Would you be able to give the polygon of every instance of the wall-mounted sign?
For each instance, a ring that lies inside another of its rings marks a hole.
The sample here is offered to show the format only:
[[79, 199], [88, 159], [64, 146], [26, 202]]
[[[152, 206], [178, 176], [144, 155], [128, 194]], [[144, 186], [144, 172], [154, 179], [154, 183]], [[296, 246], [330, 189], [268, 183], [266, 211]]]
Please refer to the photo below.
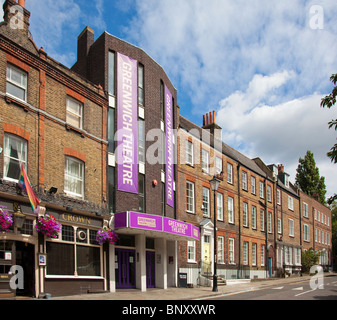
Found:
[[155, 231], [182, 236], [196, 240], [199, 240], [199, 228], [187, 223], [173, 219], [165, 217], [141, 213], [131, 212], [124, 212], [115, 214], [115, 229], [129, 228], [134, 229], [148, 230]]
[[116, 152], [117, 158], [117, 187], [119, 191], [123, 191], [138, 194], [138, 108], [137, 93], [138, 89], [137, 80], [137, 61], [125, 55], [118, 53], [117, 58], [117, 133], [116, 131], [117, 146]]

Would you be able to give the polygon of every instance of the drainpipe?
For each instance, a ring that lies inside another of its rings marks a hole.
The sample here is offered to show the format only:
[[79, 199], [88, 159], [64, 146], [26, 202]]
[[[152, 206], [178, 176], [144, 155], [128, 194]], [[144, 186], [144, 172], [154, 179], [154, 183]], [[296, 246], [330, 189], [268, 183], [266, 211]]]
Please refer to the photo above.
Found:
[[[238, 268], [238, 272], [237, 276], [238, 280], [240, 278], [241, 270], [241, 211], [240, 207], [241, 207], [240, 203], [241, 199], [240, 186], [240, 163], [238, 163], [237, 170], [238, 189], [238, 202], [239, 220], [239, 255]], [[235, 208], [235, 203], [234, 206]]]
[[268, 220], [269, 214], [268, 216], [267, 198], [267, 174], [264, 181], [264, 191], [265, 205], [264, 203], [265, 209], [265, 235], [266, 247], [265, 264], [266, 274], [266, 278], [268, 277], [269, 261], [268, 254], [269, 256], [268, 241]]
[[[302, 253], [303, 242], [302, 241], [302, 209], [301, 209], [302, 207], [301, 202], [300, 191], [301, 190], [297, 189], [297, 193], [299, 197], [299, 214], [300, 230], [300, 248]], [[302, 276], [302, 267], [300, 271], [300, 276]]]

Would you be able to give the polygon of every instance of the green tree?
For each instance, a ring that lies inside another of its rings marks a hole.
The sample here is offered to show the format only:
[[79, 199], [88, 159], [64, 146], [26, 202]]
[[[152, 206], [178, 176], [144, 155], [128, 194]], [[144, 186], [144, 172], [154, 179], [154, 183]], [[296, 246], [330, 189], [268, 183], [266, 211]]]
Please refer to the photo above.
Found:
[[318, 264], [319, 260], [319, 254], [314, 252], [313, 248], [308, 249], [310, 250], [302, 251], [302, 271], [306, 273], [309, 272], [311, 267]]
[[309, 149], [304, 158], [305, 159], [300, 158], [295, 181], [296, 186], [300, 188], [304, 192], [310, 196], [318, 194], [318, 200], [323, 204], [327, 203], [325, 198], [326, 192], [325, 177], [320, 177], [319, 170], [316, 166], [316, 162], [315, 162], [313, 153]]
[[[331, 81], [335, 86], [332, 91], [332, 93], [323, 98], [321, 102], [321, 107], [326, 107], [330, 109], [330, 108], [336, 104], [337, 92], [337, 74], [333, 74], [330, 78]], [[331, 160], [333, 163], [337, 163], [337, 144], [335, 144], [327, 154], [327, 155]], [[330, 122], [329, 123], [329, 128], [335, 127], [333, 128], [337, 131], [337, 119]]]

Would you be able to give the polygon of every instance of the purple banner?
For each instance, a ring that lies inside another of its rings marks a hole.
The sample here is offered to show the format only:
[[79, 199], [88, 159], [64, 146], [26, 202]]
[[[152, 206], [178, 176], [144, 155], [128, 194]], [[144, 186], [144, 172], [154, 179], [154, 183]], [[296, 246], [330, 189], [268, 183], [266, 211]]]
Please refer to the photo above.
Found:
[[149, 230], [158, 231], [162, 231], [162, 218], [163, 217], [159, 216], [144, 214], [140, 213], [130, 212], [130, 228], [142, 229]]
[[122, 54], [118, 53], [117, 58], [117, 130], [116, 134], [117, 142], [117, 148], [116, 152], [117, 160], [117, 173], [118, 181], [117, 186], [118, 190], [138, 194], [138, 111], [137, 92], [138, 88], [137, 83], [137, 61]]
[[174, 155], [173, 148], [173, 120], [172, 95], [168, 88], [165, 85], [165, 110], [166, 132], [166, 197], [166, 201], [169, 206], [174, 207], [174, 191], [173, 187], [174, 177], [173, 159]]

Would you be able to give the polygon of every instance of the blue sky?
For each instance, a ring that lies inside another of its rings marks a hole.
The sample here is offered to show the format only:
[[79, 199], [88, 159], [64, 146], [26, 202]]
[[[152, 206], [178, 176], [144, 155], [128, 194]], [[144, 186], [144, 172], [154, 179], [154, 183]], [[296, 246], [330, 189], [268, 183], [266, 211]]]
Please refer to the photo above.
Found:
[[178, 91], [178, 103], [182, 114], [198, 125], [202, 125], [202, 115], [209, 111], [216, 110], [218, 123], [223, 129], [223, 140], [249, 157], [259, 157], [267, 164], [282, 163], [294, 182], [299, 158], [304, 156], [307, 150], [313, 151], [321, 175], [325, 176], [329, 196], [337, 192], [337, 165], [332, 165], [326, 154], [336, 141], [337, 133], [328, 129], [328, 122], [336, 118], [337, 108], [327, 110], [320, 108], [321, 98], [332, 91], [332, 86], [329, 80], [331, 74], [337, 73], [337, 4], [335, 0], [235, 0], [77, 0], [26, 0], [26, 7], [31, 13], [31, 32], [38, 47], [43, 47], [50, 56], [69, 67], [76, 61], [77, 37], [87, 25], [94, 29], [96, 38], [105, 30], [114, 35], [140, 47], [162, 66]]

